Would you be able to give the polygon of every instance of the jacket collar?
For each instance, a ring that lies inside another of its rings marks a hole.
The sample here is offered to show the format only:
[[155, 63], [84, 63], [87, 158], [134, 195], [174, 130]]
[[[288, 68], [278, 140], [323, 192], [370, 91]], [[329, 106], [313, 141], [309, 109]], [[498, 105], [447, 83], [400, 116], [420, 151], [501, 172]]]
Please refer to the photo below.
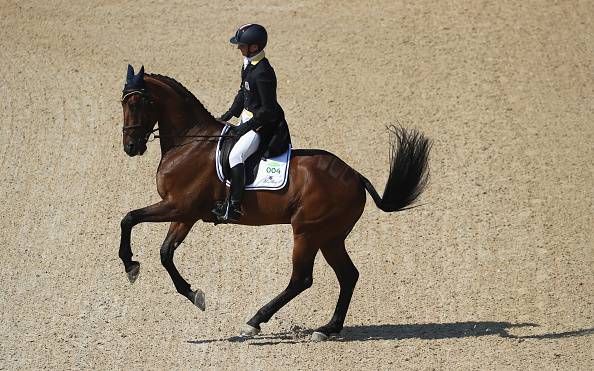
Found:
[[251, 57], [244, 57], [244, 59], [243, 63], [244, 69], [246, 68], [248, 64], [255, 65], [257, 65], [261, 60], [265, 58], [265, 52], [263, 49], [262, 51], [255, 55]]

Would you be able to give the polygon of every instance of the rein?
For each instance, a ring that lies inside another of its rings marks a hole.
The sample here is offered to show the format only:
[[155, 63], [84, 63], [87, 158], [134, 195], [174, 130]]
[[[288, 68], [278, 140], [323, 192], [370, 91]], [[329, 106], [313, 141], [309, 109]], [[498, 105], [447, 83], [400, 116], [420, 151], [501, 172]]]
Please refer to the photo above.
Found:
[[[194, 141], [213, 142], [218, 142], [218, 140], [211, 140], [214, 138], [229, 138], [236, 137], [236, 135], [160, 135], [154, 134], [159, 131], [158, 127], [147, 133], [144, 137], [146, 142], [152, 142], [158, 138], [204, 138], [202, 139], [194, 139]], [[123, 127], [124, 134], [128, 130], [145, 126], [141, 124], [128, 125], [130, 126]]]
[[156, 128], [151, 131], [148, 134], [149, 138], [152, 134], [152, 139], [147, 140], [150, 142], [157, 138], [207, 138], [205, 139], [196, 139], [196, 141], [212, 141], [211, 138], [229, 138], [237, 136], [235, 135], [159, 135], [155, 135], [154, 133], [159, 131], [159, 128]]
[[[158, 127], [146, 133], [145, 138], [146, 142], [151, 142], [158, 138], [207, 138], [205, 139], [195, 139], [194, 141], [214, 142], [216, 140], [210, 140], [213, 138], [227, 138], [236, 137], [236, 135], [156, 135], [155, 133], [159, 131]], [[145, 89], [136, 90], [124, 91], [123, 97], [121, 98], [121, 102], [124, 103], [128, 97], [136, 94], [140, 95], [144, 98], [149, 98]], [[130, 125], [121, 127], [124, 134], [129, 130], [137, 128], [144, 128], [144, 125], [140, 124], [134, 124]]]

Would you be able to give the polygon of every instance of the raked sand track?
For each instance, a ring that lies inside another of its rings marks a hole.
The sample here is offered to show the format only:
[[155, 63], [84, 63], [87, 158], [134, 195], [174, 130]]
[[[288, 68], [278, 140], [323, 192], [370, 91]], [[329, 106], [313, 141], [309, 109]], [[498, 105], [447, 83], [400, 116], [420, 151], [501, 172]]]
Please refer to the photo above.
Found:
[[[0, 2], [0, 241], [2, 245], [0, 279], [0, 369], [106, 369], [130, 367], [136, 369], [436, 369], [594, 369], [594, 1], [307, 1], [290, 4], [284, 1], [135, 2], [5, 1]], [[175, 256], [179, 268], [192, 284], [207, 293], [207, 311], [203, 313], [177, 294], [158, 256], [167, 225], [144, 224], [133, 230], [133, 250], [144, 266], [139, 280], [131, 287], [117, 256], [120, 220], [127, 211], [158, 201], [154, 178], [160, 148], [153, 142], [144, 157], [129, 159], [121, 149], [121, 109], [118, 101], [127, 63], [176, 78], [187, 87], [216, 115], [226, 110], [238, 85], [240, 56], [227, 42], [235, 27], [247, 21], [261, 22], [270, 30], [269, 57], [279, 77], [279, 99], [286, 112], [296, 148], [323, 148], [336, 154], [383, 189], [388, 173], [387, 123], [417, 128], [434, 140], [431, 162], [432, 182], [422, 199], [423, 207], [397, 214], [383, 214], [368, 197], [368, 207], [346, 244], [361, 275], [341, 339], [323, 343], [309, 342], [309, 332], [330, 318], [339, 289], [332, 271], [319, 255], [315, 269], [313, 286], [282, 310], [263, 328], [262, 337], [241, 343], [229, 341], [256, 310], [286, 286], [290, 271], [291, 233], [289, 225], [254, 228], [197, 224]]]

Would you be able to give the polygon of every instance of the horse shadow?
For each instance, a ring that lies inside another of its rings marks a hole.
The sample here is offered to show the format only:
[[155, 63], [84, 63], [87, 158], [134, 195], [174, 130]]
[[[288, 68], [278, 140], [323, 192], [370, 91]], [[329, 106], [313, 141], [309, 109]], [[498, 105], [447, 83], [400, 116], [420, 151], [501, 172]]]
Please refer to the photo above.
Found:
[[[481, 321], [481, 322], [430, 323], [422, 324], [394, 324], [372, 325], [358, 325], [345, 327], [339, 336], [332, 338], [332, 341], [346, 342], [388, 340], [422, 339], [432, 340], [488, 336], [499, 336], [504, 338], [517, 339], [521, 341], [528, 339], [540, 340], [584, 336], [594, 334], [594, 328], [589, 328], [565, 332], [528, 335], [512, 335], [509, 331], [516, 328], [535, 327], [540, 325], [532, 323], [518, 323]], [[219, 342], [247, 342], [251, 345], [259, 345], [290, 344], [306, 342], [310, 342], [310, 336], [313, 330], [304, 329], [294, 325], [290, 331], [261, 335], [247, 339], [239, 337], [234, 337], [217, 339], [191, 340], [187, 343], [200, 344]]]
[[516, 335], [510, 334], [509, 330], [516, 328], [533, 327], [539, 327], [539, 324], [529, 323], [525, 323], [493, 322], [485, 321], [483, 322], [430, 323], [425, 324], [391, 325], [366, 325], [345, 327], [338, 341], [395, 340], [413, 339], [411, 338], [433, 340], [472, 337], [490, 336], [495, 335], [506, 338], [517, 339], [550, 339], [581, 336], [594, 334], [594, 328], [590, 328], [573, 331], [554, 333], [550, 333], [531, 335]]

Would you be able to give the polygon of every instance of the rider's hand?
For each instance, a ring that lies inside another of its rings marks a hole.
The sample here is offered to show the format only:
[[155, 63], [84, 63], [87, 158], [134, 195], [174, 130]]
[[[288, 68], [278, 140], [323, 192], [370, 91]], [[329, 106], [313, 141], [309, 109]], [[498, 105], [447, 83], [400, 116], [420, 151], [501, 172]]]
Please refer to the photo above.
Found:
[[220, 116], [219, 120], [221, 121], [225, 121], [226, 122], [230, 120], [233, 116], [233, 114], [231, 112], [227, 111], [227, 112]]

